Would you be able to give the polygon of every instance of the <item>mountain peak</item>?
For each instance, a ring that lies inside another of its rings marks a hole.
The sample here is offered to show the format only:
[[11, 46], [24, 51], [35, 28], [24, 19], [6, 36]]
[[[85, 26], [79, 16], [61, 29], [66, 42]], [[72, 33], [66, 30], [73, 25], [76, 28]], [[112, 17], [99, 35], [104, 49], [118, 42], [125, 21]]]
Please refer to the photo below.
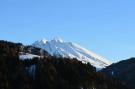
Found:
[[58, 37], [54, 37], [52, 41], [63, 43], [64, 42], [62, 38]]
[[97, 68], [104, 68], [109, 65], [111, 64], [111, 62], [107, 60], [103, 57], [99, 56], [96, 54], [86, 49], [75, 43], [69, 42], [64, 42], [61, 38], [57, 37], [54, 38], [54, 39], [50, 41], [44, 40], [42, 40], [42, 44], [40, 41], [39, 43], [37, 42], [34, 43], [33, 46], [41, 48], [47, 51], [50, 55], [55, 56], [61, 57], [76, 58], [84, 63], [90, 62], [91, 64]]
[[45, 44], [48, 40], [44, 38], [40, 40], [42, 41], [41, 42]]

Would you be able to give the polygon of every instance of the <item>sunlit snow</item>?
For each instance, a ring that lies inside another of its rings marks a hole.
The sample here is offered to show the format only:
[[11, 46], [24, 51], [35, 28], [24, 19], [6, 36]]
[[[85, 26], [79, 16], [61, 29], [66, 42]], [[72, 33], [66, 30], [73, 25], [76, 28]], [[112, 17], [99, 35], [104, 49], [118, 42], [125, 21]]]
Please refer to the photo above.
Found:
[[100, 56], [99, 56], [96, 54], [84, 48], [77, 44], [70, 42], [64, 42], [62, 39], [58, 38], [54, 38], [53, 40], [45, 42], [43, 40], [37, 41], [31, 45], [33, 45], [33, 46], [41, 48], [46, 50], [49, 54], [53, 56], [56, 55], [54, 56], [61, 55], [63, 57], [77, 58], [79, 60], [85, 63], [89, 62], [94, 66], [97, 68], [103, 68], [111, 64], [111, 62]]

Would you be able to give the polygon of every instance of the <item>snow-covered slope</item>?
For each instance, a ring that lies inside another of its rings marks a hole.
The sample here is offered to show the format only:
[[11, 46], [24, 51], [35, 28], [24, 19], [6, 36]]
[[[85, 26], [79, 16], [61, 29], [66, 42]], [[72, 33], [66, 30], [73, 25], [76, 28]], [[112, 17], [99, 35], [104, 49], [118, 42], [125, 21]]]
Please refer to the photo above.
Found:
[[25, 54], [19, 55], [19, 59], [21, 60], [30, 59], [36, 58], [34, 57], [40, 58], [40, 56], [32, 54], [26, 53], [28, 54]]
[[50, 55], [54, 56], [58, 56], [58, 57], [60, 56], [65, 57], [76, 58], [81, 61], [85, 63], [88, 62], [89, 62], [94, 66], [97, 68], [103, 68], [111, 64], [111, 62], [100, 56], [99, 56], [92, 52], [82, 47], [77, 44], [70, 42], [65, 42], [59, 38], [54, 38], [53, 40], [49, 41], [48, 41], [45, 39], [39, 40], [41, 41], [37, 41], [31, 45], [33, 45], [33, 46], [41, 48], [46, 50]]

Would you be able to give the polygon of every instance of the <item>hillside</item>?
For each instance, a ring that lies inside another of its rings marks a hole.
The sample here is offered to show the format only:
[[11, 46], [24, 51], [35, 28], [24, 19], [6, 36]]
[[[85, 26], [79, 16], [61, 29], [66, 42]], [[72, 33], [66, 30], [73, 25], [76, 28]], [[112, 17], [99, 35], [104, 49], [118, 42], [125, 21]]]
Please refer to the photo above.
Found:
[[128, 85], [133, 89], [135, 89], [135, 68], [134, 70], [135, 66], [135, 58], [129, 58], [131, 59], [124, 60], [117, 63], [113, 64], [106, 68], [100, 71], [110, 77], [118, 79], [124, 82]]
[[[23, 60], [19, 59], [20, 53], [32, 53], [31, 50], [27, 49], [24, 51], [25, 46], [19, 43], [13, 43], [4, 41], [0, 41], [0, 89], [130, 89], [122, 83], [116, 80], [111, 79], [100, 73], [97, 73], [95, 68], [88, 63], [86, 64], [84, 64], [76, 59], [63, 58], [59, 58], [48, 55], [47, 53], [43, 54], [41, 54], [47, 51], [41, 52], [42, 49], [36, 50], [35, 54], [33, 55], [38, 55], [43, 57], [36, 57], [31, 59], [27, 59]], [[34, 48], [33, 50], [36, 49], [38, 48]], [[23, 51], [22, 49], [23, 46]]]

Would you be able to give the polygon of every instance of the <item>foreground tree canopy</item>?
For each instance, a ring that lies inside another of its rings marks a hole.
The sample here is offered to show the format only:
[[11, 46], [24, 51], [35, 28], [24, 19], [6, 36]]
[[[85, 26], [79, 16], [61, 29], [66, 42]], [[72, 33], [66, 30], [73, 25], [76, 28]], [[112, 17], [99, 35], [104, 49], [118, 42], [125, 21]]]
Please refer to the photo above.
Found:
[[[50, 56], [45, 51], [44, 57], [40, 58], [34, 58], [30, 60], [29, 59], [25, 60], [20, 60], [19, 57], [20, 52], [24, 51], [24, 52], [28, 52], [28, 48], [30, 47], [26, 47], [19, 43], [13, 43], [4, 41], [0, 41], [0, 89], [129, 89], [128, 87], [119, 81], [117, 80], [111, 79], [100, 73], [97, 73], [96, 70], [90, 63], [84, 64], [76, 59], [63, 58], [59, 58]], [[33, 48], [34, 53], [39, 54], [40, 54], [40, 49], [36, 48]], [[22, 46], [24, 47], [25, 51], [23, 50], [22, 51]]]

